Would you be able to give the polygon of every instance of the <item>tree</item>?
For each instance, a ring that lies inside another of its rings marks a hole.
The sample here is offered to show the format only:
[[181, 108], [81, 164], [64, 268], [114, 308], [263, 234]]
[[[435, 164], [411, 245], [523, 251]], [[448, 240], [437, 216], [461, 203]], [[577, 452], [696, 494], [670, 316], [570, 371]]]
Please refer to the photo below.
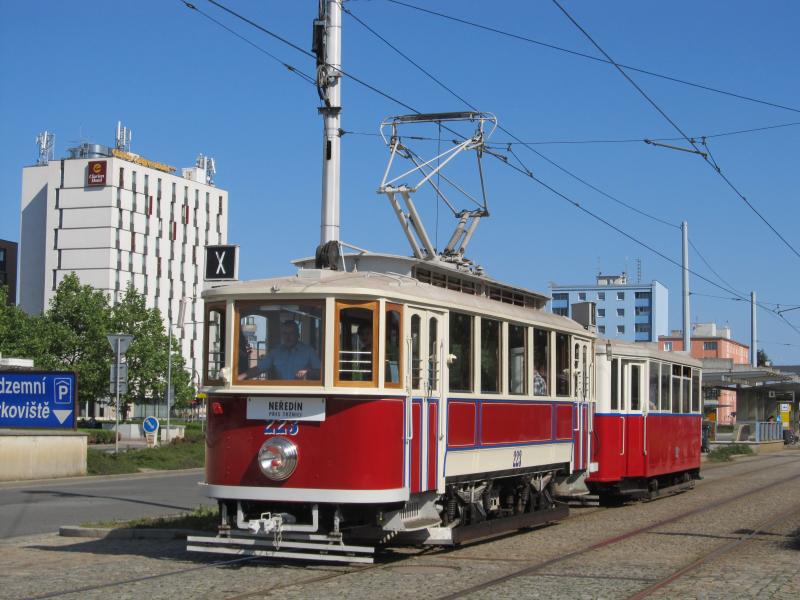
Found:
[[[166, 399], [166, 380], [168, 365], [169, 339], [165, 331], [161, 314], [158, 309], [147, 309], [144, 297], [130, 284], [119, 302], [111, 309], [110, 326], [114, 333], [125, 333], [133, 335], [134, 339], [126, 353], [126, 359], [128, 366], [128, 392], [122, 400], [126, 410], [130, 402], [147, 403]], [[187, 402], [192, 396], [192, 392], [189, 388], [189, 375], [184, 368], [184, 363], [178, 343], [173, 339], [172, 379], [176, 405]]]
[[762, 349], [757, 349], [757, 366], [771, 366], [771, 361], [766, 352]]
[[109, 331], [109, 320], [110, 312], [108, 296], [88, 285], [81, 285], [77, 275], [70, 273], [59, 284], [40, 325], [43, 339], [47, 345], [47, 352], [53, 361], [53, 365], [41, 365], [48, 368], [61, 368], [77, 371], [79, 380], [78, 391], [79, 402], [91, 402], [108, 396], [109, 374], [112, 357], [112, 351], [106, 337]]

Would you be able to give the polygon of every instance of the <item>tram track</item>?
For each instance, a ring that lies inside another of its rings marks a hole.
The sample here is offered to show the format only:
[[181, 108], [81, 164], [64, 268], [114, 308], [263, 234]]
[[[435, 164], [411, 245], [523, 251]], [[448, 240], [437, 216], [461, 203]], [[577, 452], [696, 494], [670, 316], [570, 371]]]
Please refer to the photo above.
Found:
[[[335, 570], [302, 580], [295, 580], [284, 583], [274, 583], [269, 586], [223, 596], [228, 600], [238, 600], [270, 594], [288, 588], [300, 588], [341, 578], [358, 575], [375, 570], [388, 569], [399, 563], [428, 556], [440, 559], [460, 561], [497, 562], [498, 558], [489, 558], [470, 556], [458, 556], [459, 550], [490, 543], [521, 534], [513, 532], [460, 547], [448, 548], [429, 547], [406, 553], [383, 553], [377, 556], [380, 561], [372, 565], [329, 567]], [[736, 495], [719, 502], [690, 510], [646, 526], [634, 529], [551, 559], [534, 564], [514, 572], [440, 598], [446, 600], [490, 588], [515, 578], [538, 573], [547, 568], [599, 549], [604, 548], [686, 518], [712, 510], [776, 486], [798, 479], [800, 475], [795, 475]], [[165, 578], [176, 577], [194, 572], [216, 568], [241, 565], [257, 561], [265, 561], [262, 557], [246, 556], [229, 560], [217, 561], [161, 573], [86, 586], [69, 590], [57, 591], [35, 596], [30, 596], [28, 600], [40, 600], [90, 592]], [[733, 463], [716, 466], [708, 470], [731, 469], [736, 471], [718, 478], [698, 481], [704, 488], [764, 470], [764, 463], [768, 463], [771, 468], [798, 462], [798, 458], [784, 455], [771, 455], [761, 458], [755, 458], [743, 463]], [[649, 594], [703, 563], [696, 561], [670, 577], [652, 584]], [[569, 521], [581, 520], [610, 509], [606, 507], [588, 507], [569, 517]], [[718, 553], [731, 550], [751, 537], [744, 536], [722, 546]], [[507, 557], [499, 561], [509, 564], [529, 564], [529, 559]], [[745, 467], [751, 463], [759, 463], [743, 470], [737, 468]], [[769, 527], [767, 523], [755, 529]], [[297, 565], [302, 570], [309, 565]], [[713, 558], [713, 550], [706, 560]], [[637, 598], [646, 596], [631, 596]]]
[[647, 597], [689, 573], [717, 558], [732, 551], [741, 545], [754, 539], [760, 533], [764, 532], [774, 525], [781, 522], [790, 517], [800, 513], [800, 509], [796, 506], [764, 521], [734, 540], [721, 544], [674, 572], [633, 595], [629, 596], [627, 600], [641, 600]]
[[[720, 501], [689, 510], [658, 521], [642, 527], [635, 528], [550, 559], [539, 562], [505, 575], [488, 580], [474, 586], [439, 597], [438, 600], [453, 600], [497, 586], [517, 578], [537, 574], [545, 569], [608, 547], [644, 534], [687, 518], [711, 511], [751, 496], [788, 483], [800, 480], [800, 474], [796, 474], [735, 495]], [[739, 540], [735, 540], [738, 546]]]

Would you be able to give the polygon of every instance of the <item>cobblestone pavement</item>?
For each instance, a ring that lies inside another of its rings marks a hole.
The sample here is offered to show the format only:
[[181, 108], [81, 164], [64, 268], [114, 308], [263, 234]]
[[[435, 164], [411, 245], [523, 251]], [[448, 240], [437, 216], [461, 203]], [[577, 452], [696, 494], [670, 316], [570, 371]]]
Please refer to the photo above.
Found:
[[[659, 589], [652, 589], [652, 598], [800, 598], [800, 451], [791, 450], [704, 469], [704, 478], [693, 491], [647, 503], [637, 503], [615, 508], [576, 509], [568, 520], [558, 524], [452, 550], [400, 549], [380, 564], [366, 567], [314, 565], [283, 565], [257, 560], [236, 563], [210, 555], [185, 553], [185, 541], [64, 538], [53, 534], [0, 540], [0, 599], [49, 597], [90, 599], [165, 598], [313, 598], [317, 600], [328, 598], [628, 598], [656, 584], [710, 552], [748, 536], [747, 540], [699, 565]], [[650, 526], [649, 531], [564, 559], [564, 557], [614, 536]], [[760, 493], [740, 498], [718, 508], [713, 504], [785, 479], [790, 479]], [[752, 531], [780, 514], [785, 516], [762, 531]], [[707, 509], [670, 522], [677, 514]]]

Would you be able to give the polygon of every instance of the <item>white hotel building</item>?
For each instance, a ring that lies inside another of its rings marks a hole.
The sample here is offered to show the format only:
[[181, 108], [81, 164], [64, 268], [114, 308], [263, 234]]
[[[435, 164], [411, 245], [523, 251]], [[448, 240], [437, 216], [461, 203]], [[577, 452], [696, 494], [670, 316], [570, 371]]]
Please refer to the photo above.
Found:
[[[208, 160], [201, 156], [196, 166], [175, 174], [173, 168], [124, 151], [93, 144], [85, 144], [70, 150], [70, 157], [23, 168], [22, 182], [20, 258], [20, 307], [30, 314], [40, 313], [47, 308], [57, 286], [66, 274], [74, 271], [82, 283], [108, 293], [113, 303], [123, 295], [130, 281], [145, 298], [147, 306], [160, 308], [166, 324], [170, 317], [188, 369], [200, 372], [203, 349], [203, 309], [201, 297], [204, 273], [204, 246], [227, 243], [228, 193], [208, 182]], [[184, 328], [176, 327], [180, 300], [187, 299]]]

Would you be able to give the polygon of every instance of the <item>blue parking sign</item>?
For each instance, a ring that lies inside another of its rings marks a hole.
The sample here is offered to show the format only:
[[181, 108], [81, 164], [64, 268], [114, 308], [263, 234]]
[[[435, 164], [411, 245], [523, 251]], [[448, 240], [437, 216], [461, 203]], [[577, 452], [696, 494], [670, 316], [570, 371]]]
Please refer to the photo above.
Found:
[[25, 428], [74, 429], [76, 425], [77, 393], [77, 378], [74, 372], [36, 372], [30, 371], [18, 372], [0, 372], [0, 428]]

